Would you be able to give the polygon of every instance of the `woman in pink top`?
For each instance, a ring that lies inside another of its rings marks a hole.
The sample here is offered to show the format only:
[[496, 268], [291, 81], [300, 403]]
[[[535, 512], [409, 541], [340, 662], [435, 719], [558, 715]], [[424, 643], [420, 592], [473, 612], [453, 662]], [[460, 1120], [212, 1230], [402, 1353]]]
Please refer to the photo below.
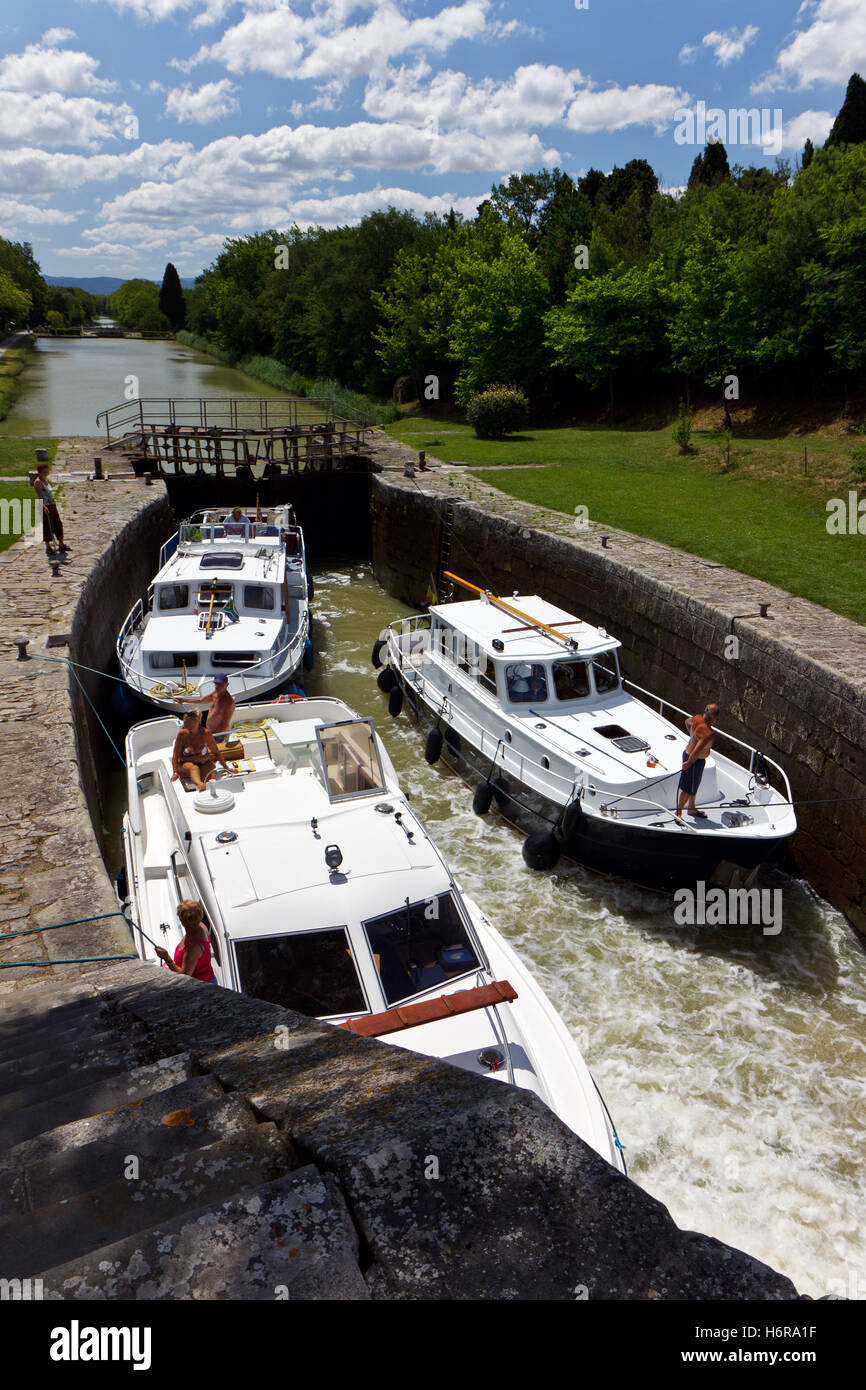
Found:
[[183, 941], [177, 946], [173, 962], [166, 948], [156, 947], [156, 954], [172, 972], [186, 975], [202, 982], [217, 983], [211, 961], [211, 949], [204, 921], [204, 911], [201, 903], [195, 900], [183, 900], [178, 907], [178, 916], [185, 933]]

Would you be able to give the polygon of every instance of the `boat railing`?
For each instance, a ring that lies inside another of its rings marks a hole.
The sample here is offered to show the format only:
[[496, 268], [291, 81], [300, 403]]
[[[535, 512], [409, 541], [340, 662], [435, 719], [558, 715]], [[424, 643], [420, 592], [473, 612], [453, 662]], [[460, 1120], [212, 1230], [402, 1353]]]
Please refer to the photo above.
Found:
[[[791, 802], [792, 798], [790, 782], [784, 770], [776, 761], [753, 746], [720, 729], [714, 728], [714, 735], [735, 745], [749, 754], [748, 769], [749, 775], [754, 775], [761, 764], [773, 769], [781, 780], [787, 801]], [[663, 718], [665, 709], [672, 710], [686, 718], [690, 717], [689, 712], [640, 686], [631, 680], [623, 679], [623, 686], [633, 690], [658, 706], [658, 712]]]
[[[243, 701], [256, 691], [263, 678], [276, 672], [278, 662], [288, 653], [291, 657], [284, 664], [293, 670], [302, 659], [307, 637], [307, 626], [304, 622], [289, 642], [276, 652], [269, 652], [259, 660], [239, 669], [230, 671], [220, 668], [233, 680], [232, 693], [236, 701]], [[126, 683], [141, 694], [159, 700], [172, 700], [182, 688], [169, 672], [156, 676], [148, 676], [142, 671], [133, 671], [131, 661], [123, 655], [124, 632], [135, 612], [134, 608], [118, 638], [117, 653], [122, 676]], [[180, 699], [196, 688], [187, 676]], [[196, 677], [198, 685], [213, 678], [216, 672], [208, 672]], [[259, 673], [251, 679], [250, 672]], [[140, 599], [135, 607], [142, 607]], [[270, 666], [270, 670], [261, 669]]]
[[127, 640], [137, 628], [143, 624], [144, 616], [144, 610], [141, 597], [134, 604], [126, 618], [118, 635], [117, 646], [118, 658], [122, 666], [124, 661], [123, 654], [123, 649]]
[[[485, 727], [461, 706], [459, 710], [460, 719], [472, 727], [474, 743], [481, 757], [492, 759], [488, 776], [493, 777], [498, 761], [502, 769], [522, 781], [528, 769], [541, 785], [561, 792], [565, 805], [577, 794], [583, 784], [585, 788], [590, 784], [585, 770], [578, 770], [576, 776], [566, 777], [537, 761]], [[416, 662], [408, 660], [399, 642], [395, 640], [391, 645], [399, 668], [406, 678], [413, 681], [418, 672]], [[389, 625], [389, 632], [395, 637], [408, 635], [417, 629], [417, 624], [424, 621], [426, 614], [399, 620]], [[449, 706], [454, 709], [453, 702], [447, 694], [441, 697], [442, 713], [446, 712]], [[468, 675], [458, 669], [457, 674]], [[506, 755], [510, 760], [506, 766]]]

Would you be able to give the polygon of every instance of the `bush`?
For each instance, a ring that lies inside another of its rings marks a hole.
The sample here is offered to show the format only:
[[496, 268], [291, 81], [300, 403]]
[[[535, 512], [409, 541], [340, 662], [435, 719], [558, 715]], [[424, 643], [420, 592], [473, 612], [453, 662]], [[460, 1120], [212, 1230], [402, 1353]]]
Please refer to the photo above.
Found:
[[866, 482], [866, 444], [860, 444], [849, 450], [851, 461], [851, 468], [854, 475], [858, 482]]
[[681, 400], [679, 406], [677, 423], [672, 432], [672, 436], [678, 447], [678, 452], [682, 455], [690, 455], [694, 450], [691, 441], [693, 422], [693, 416], [691, 410], [686, 407], [685, 403]]
[[518, 388], [495, 385], [472, 397], [466, 411], [467, 420], [478, 438], [495, 439], [517, 432], [527, 425], [529, 417], [529, 404], [525, 395]]

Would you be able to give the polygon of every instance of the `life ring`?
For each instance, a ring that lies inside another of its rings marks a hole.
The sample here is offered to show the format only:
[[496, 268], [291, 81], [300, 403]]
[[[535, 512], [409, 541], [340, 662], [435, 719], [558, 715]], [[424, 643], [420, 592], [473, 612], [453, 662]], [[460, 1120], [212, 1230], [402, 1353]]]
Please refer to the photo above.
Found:
[[270, 703], [284, 703], [304, 700], [306, 697], [298, 694], [284, 693], [274, 698]]

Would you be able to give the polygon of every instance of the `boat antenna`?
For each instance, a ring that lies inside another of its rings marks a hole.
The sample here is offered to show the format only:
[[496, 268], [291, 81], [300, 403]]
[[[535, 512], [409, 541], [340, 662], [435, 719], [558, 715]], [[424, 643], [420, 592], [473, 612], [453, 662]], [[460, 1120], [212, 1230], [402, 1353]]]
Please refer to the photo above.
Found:
[[[577, 651], [579, 646], [576, 640], [559, 632], [554, 628], [534, 618], [487, 590], [482, 589], [451, 572], [445, 571], [443, 576], [480, 596], [484, 600], [504, 612], [520, 618], [531, 627], [553, 638], [572, 652]], [[578, 619], [578, 624], [583, 621]]]

